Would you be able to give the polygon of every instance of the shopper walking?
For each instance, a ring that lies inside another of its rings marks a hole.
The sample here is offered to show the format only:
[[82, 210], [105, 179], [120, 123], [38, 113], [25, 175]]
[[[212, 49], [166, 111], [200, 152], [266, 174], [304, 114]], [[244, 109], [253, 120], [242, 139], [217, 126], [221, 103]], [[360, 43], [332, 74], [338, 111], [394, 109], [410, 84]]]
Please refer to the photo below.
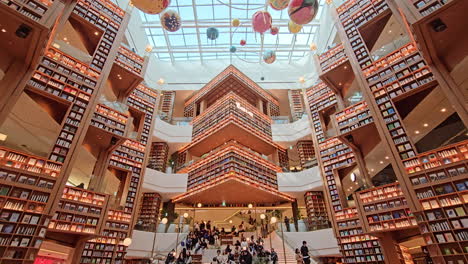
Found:
[[303, 260], [304, 264], [309, 264], [311, 263], [309, 254], [309, 250], [307, 246], [307, 242], [305, 241], [303, 241], [303, 244], [301, 248], [300, 252], [302, 255]]

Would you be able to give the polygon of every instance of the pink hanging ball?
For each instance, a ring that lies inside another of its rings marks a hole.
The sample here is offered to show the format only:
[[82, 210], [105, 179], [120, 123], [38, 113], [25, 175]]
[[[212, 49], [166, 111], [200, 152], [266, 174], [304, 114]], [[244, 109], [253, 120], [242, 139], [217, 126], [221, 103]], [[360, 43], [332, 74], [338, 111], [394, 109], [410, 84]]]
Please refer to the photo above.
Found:
[[252, 15], [252, 24], [254, 32], [263, 33], [270, 29], [272, 24], [272, 18], [270, 14], [268, 12], [264, 11], [258, 11]]
[[317, 14], [319, 3], [318, 5], [318, 0], [291, 0], [289, 4], [288, 11], [289, 16], [291, 20], [295, 23], [299, 25], [303, 25], [308, 23], [312, 21], [316, 15]]
[[246, 40], [241, 40], [240, 43], [241, 46], [245, 46], [246, 44]]

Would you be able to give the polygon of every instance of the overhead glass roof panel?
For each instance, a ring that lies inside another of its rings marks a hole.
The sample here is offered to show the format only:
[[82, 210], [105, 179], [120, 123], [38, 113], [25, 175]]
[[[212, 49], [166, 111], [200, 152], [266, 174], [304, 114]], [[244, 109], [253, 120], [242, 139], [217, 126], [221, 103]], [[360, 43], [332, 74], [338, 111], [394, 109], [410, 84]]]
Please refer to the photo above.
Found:
[[[265, 0], [173, 0], [168, 8], [177, 11], [181, 17], [182, 27], [178, 32], [165, 32], [160, 23], [160, 16], [145, 14], [139, 11], [149, 43], [154, 46], [153, 53], [157, 54], [159, 59], [168, 61], [218, 59], [241, 58], [255, 62], [261, 61], [262, 53], [266, 50], [276, 50], [277, 60], [294, 60], [302, 58], [309, 51], [310, 44], [316, 42], [318, 30], [320, 24], [318, 20], [321, 16], [324, 0], [320, 0], [319, 12], [316, 18], [310, 23], [304, 26], [302, 30], [296, 35], [290, 33], [288, 29], [289, 18], [286, 10], [278, 11], [270, 8]], [[269, 31], [264, 33], [263, 39], [259, 33], [253, 32], [251, 21], [252, 14], [260, 10], [267, 10], [273, 16], [273, 26], [279, 27], [279, 34], [271, 35]], [[208, 27], [216, 27], [219, 32], [219, 37], [215, 40], [209, 40], [205, 34]], [[231, 20], [237, 17], [241, 22], [240, 27], [232, 27]], [[235, 54], [230, 52], [231, 44], [238, 49]], [[245, 46], [240, 45], [241, 40], [247, 41]]]

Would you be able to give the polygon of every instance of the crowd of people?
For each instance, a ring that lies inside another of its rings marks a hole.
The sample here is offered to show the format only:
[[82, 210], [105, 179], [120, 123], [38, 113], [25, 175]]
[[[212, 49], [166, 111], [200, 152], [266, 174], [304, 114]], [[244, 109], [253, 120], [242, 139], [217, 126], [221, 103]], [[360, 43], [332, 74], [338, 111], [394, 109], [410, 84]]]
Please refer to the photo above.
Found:
[[[278, 256], [274, 249], [266, 250], [263, 245], [264, 242], [262, 238], [255, 239], [253, 235], [250, 237], [244, 237], [246, 231], [244, 221], [238, 227], [234, 226], [230, 228], [218, 228], [212, 225], [210, 221], [204, 222], [195, 222], [193, 229], [181, 244], [182, 250], [177, 257], [174, 249], [168, 255], [165, 262], [167, 264], [187, 264], [192, 263], [192, 255], [203, 255], [204, 251], [209, 248], [218, 249], [212, 260], [212, 264], [233, 264], [237, 263], [244, 264], [252, 264], [255, 259], [261, 259], [265, 263], [278, 264]], [[238, 238], [234, 244], [222, 247], [221, 238], [224, 235], [231, 235]]]

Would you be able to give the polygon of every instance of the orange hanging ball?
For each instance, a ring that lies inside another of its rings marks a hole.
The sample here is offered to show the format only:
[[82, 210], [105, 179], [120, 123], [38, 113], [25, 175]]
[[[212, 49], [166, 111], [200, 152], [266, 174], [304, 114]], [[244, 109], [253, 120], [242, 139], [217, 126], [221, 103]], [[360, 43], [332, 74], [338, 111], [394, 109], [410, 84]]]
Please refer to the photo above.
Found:
[[170, 0], [132, 0], [132, 4], [137, 8], [143, 12], [149, 14], [158, 14], [165, 10], [170, 4]]

